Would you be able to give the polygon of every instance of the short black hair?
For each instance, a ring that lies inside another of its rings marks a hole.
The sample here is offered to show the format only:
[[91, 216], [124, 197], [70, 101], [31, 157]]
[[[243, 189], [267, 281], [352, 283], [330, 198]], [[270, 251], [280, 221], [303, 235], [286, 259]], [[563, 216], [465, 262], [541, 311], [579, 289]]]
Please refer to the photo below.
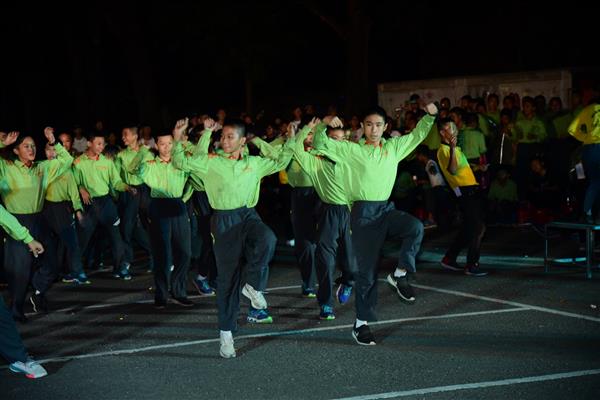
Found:
[[104, 132], [94, 130], [90, 130], [92, 131], [87, 132], [85, 136], [87, 140], [87, 141], [91, 142], [97, 137], [101, 137], [105, 139], [106, 141], [106, 136], [104, 133]]
[[363, 115], [363, 121], [367, 117], [371, 115], [378, 115], [382, 117], [385, 122], [387, 119], [387, 114], [385, 110], [381, 107], [377, 106], [375, 106], [366, 110], [366, 111]]
[[241, 120], [237, 119], [229, 119], [224, 122], [223, 127], [223, 128], [227, 127], [231, 127], [232, 128], [238, 133], [239, 137], [244, 137], [246, 133], [246, 125]]

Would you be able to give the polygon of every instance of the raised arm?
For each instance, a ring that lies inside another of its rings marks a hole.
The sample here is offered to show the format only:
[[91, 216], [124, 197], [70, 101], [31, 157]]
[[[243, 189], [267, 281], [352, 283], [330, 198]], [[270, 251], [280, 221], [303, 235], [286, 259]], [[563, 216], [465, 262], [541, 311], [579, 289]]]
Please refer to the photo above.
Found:
[[[313, 148], [319, 153], [324, 155], [331, 160], [335, 162], [343, 162], [343, 160], [349, 157], [358, 146], [354, 143], [342, 141], [336, 141], [330, 138], [326, 135], [326, 131], [322, 129], [315, 131], [313, 141]], [[323, 123], [327, 124], [331, 121], [332, 117], [324, 117]]]
[[428, 115], [424, 116], [418, 123], [413, 131], [409, 134], [392, 138], [388, 140], [392, 147], [396, 158], [400, 161], [413, 151], [428, 135], [434, 123], [438, 111], [436, 106], [432, 102], [425, 107], [425, 109], [428, 113]]
[[281, 151], [276, 159], [271, 159], [260, 157], [255, 157], [257, 161], [258, 167], [258, 172], [259, 176], [263, 177], [280, 171], [286, 167], [292, 159], [293, 153], [293, 147], [296, 142], [295, 138], [289, 138], [283, 147]]
[[46, 185], [47, 185], [55, 180], [68, 170], [71, 166], [74, 159], [64, 148], [60, 143], [56, 143], [54, 135], [54, 129], [50, 127], [45, 127], [44, 134], [49, 144], [55, 148], [57, 158], [43, 164], [45, 165]]

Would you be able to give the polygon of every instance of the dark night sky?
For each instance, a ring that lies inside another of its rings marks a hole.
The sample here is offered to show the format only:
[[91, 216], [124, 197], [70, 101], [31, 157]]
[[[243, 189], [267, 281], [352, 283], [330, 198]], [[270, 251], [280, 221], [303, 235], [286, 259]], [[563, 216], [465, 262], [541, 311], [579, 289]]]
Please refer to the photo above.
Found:
[[[122, 124], [140, 122], [142, 110], [155, 109], [154, 120], [167, 125], [176, 118], [191, 112], [213, 112], [221, 106], [235, 112], [245, 109], [247, 81], [252, 82], [252, 112], [267, 109], [267, 115], [286, 111], [294, 104], [314, 103], [322, 111], [330, 102], [344, 107], [347, 55], [344, 41], [310, 9], [313, 3], [325, 14], [343, 24], [348, 21], [346, 2], [219, 1], [214, 3], [173, 1], [122, 5], [88, 2], [73, 6], [21, 4], [17, 6], [0, 5], [2, 23], [0, 43], [3, 55], [0, 88], [0, 129], [37, 130], [48, 124], [67, 130], [75, 123], [90, 126], [95, 118], [103, 118], [109, 128], [118, 129]], [[582, 78], [593, 77], [597, 71], [598, 34], [592, 35], [597, 15], [585, 6], [576, 7], [574, 2], [551, 8], [548, 3], [492, 2], [461, 3], [418, 0], [409, 4], [396, 1], [369, 2], [363, 12], [372, 21], [369, 44], [369, 89], [365, 96], [374, 103], [377, 82], [563, 67], [574, 68]]]

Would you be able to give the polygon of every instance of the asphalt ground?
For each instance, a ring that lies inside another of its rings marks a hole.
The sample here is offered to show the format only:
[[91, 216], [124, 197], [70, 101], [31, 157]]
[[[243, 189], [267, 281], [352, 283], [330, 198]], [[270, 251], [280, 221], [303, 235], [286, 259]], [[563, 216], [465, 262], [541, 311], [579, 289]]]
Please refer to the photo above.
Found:
[[[107, 270], [91, 273], [92, 285], [80, 287], [57, 283], [48, 296], [54, 311], [45, 315], [30, 315], [30, 322], [18, 326], [28, 350], [49, 371], [49, 376], [34, 381], [8, 371], [5, 364], [0, 365], [0, 399], [27, 399], [365, 399], [394, 398], [425, 399], [531, 399], [600, 399], [600, 269], [588, 280], [581, 268], [556, 267], [546, 275], [540, 262], [541, 239], [527, 229], [491, 229], [484, 242], [482, 264], [492, 270], [488, 277], [472, 277], [442, 269], [437, 263], [450, 236], [428, 234], [414, 280], [417, 300], [412, 306], [401, 302], [395, 292], [382, 280], [394, 269], [393, 246], [388, 248], [380, 269], [378, 322], [371, 325], [377, 341], [377, 346], [358, 346], [350, 335], [354, 317], [354, 296], [348, 304], [335, 307], [336, 320], [319, 321], [316, 300], [301, 297], [299, 273], [291, 262], [290, 250], [280, 246], [272, 268], [267, 298], [274, 323], [266, 326], [245, 323], [248, 302], [243, 299], [236, 337], [237, 359], [220, 358], [215, 297], [198, 297], [191, 284], [189, 292], [196, 304], [189, 310], [171, 303], [162, 311], [153, 309], [152, 276], [136, 270], [133, 281], [118, 281]], [[577, 242], [556, 239], [559, 252], [577, 251]]]

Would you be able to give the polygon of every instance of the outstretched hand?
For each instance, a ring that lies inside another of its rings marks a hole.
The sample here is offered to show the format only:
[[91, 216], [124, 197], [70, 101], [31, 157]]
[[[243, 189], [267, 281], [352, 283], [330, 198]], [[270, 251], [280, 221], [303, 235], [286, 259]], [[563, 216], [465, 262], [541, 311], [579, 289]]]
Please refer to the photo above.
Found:
[[9, 133], [8, 134], [4, 140], [3, 139], [3, 144], [6, 146], [8, 146], [16, 142], [17, 139], [19, 135], [19, 132], [17, 131], [13, 131]]
[[203, 122], [204, 128], [205, 130], [209, 130], [212, 132], [214, 132], [216, 130], [217, 126], [216, 122], [211, 118], [206, 118]]

